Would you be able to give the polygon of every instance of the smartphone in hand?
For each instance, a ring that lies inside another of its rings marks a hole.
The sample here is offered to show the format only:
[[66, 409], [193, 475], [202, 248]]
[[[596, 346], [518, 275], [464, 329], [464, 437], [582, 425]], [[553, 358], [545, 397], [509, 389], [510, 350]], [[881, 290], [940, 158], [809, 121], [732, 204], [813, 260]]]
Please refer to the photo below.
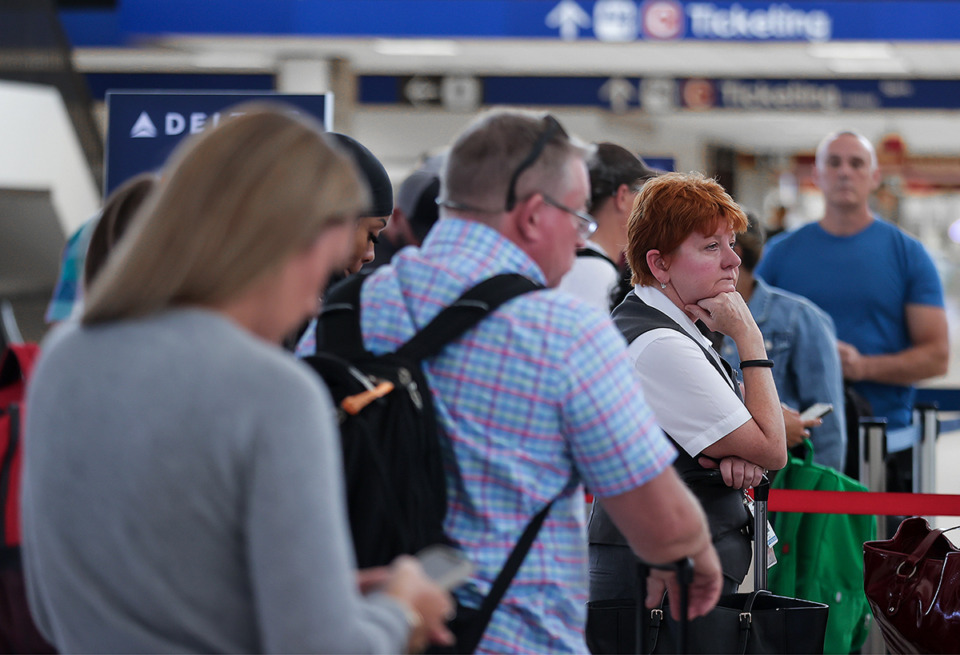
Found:
[[472, 574], [474, 570], [474, 565], [463, 552], [455, 548], [441, 544], [436, 544], [427, 547], [415, 554], [426, 574], [441, 587], [447, 590], [451, 590], [463, 584]]
[[833, 405], [828, 403], [815, 403], [802, 412], [800, 415], [801, 422], [823, 417], [833, 411]]

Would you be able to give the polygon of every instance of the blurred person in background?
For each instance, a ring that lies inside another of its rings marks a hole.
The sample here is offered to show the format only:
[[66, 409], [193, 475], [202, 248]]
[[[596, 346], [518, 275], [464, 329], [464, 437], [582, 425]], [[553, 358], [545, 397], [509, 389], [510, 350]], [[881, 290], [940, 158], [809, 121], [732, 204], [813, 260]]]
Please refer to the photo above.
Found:
[[[627, 254], [636, 287], [613, 312], [613, 320], [629, 344], [628, 351], [649, 406], [679, 452], [674, 467], [703, 505], [723, 570], [723, 593], [734, 593], [745, 577], [752, 558], [750, 530], [752, 520], [744, 501], [744, 490], [760, 482], [767, 469], [780, 469], [786, 464], [786, 444], [782, 414], [762, 334], [736, 288], [740, 260], [734, 249], [737, 234], [746, 230], [747, 216], [718, 183], [699, 174], [665, 173], [646, 182], [629, 218]], [[602, 506], [595, 503], [589, 526], [591, 601], [636, 597], [635, 558]], [[743, 388], [698, 325], [728, 336], [737, 344], [744, 373]]]
[[81, 323], [61, 326], [48, 336], [29, 391], [23, 490], [23, 549], [31, 608], [42, 632], [64, 652], [400, 652], [451, 639], [442, 622], [453, 606], [448, 595], [429, 581], [413, 558], [400, 558], [388, 569], [356, 572], [351, 555], [333, 407], [317, 377], [279, 349], [281, 337], [316, 309], [316, 298], [332, 271], [344, 269], [356, 229], [356, 214], [369, 204], [367, 194], [350, 161], [315, 125], [277, 106], [244, 105], [236, 116], [184, 143], [174, 155], [165, 177], [91, 286]]
[[314, 354], [316, 350], [317, 314], [321, 304], [323, 292], [328, 287], [360, 271], [364, 265], [374, 261], [375, 249], [394, 209], [393, 191], [392, 184], [384, 167], [372, 152], [352, 137], [338, 133], [328, 133], [337, 145], [350, 155], [369, 191], [370, 203], [360, 212], [356, 222], [354, 234], [341, 270], [335, 271], [317, 299], [317, 306], [312, 314], [283, 340], [284, 347], [301, 357]]
[[44, 318], [47, 323], [52, 325], [78, 316], [82, 310], [84, 263], [88, 246], [100, 216], [99, 212], [86, 221], [70, 235], [63, 249], [58, 277]]
[[439, 192], [439, 172], [443, 163], [443, 155], [436, 155], [427, 159], [402, 182], [397, 191], [394, 210], [386, 229], [381, 233], [374, 261], [364, 266], [365, 270], [377, 268], [389, 262], [395, 253], [407, 245], [420, 246], [430, 229], [439, 217], [439, 208], [436, 203]]
[[360, 271], [363, 265], [372, 262], [375, 256], [375, 246], [379, 243], [380, 235], [387, 226], [394, 209], [393, 187], [385, 168], [378, 158], [367, 148], [353, 137], [337, 133], [329, 134], [341, 148], [350, 154], [369, 188], [371, 200], [370, 205], [361, 212], [358, 218], [352, 254], [342, 274], [334, 275], [331, 284]]
[[[918, 425], [911, 425], [916, 382], [947, 373], [949, 341], [942, 286], [935, 264], [921, 243], [897, 227], [875, 216], [869, 208], [870, 195], [881, 183], [875, 148], [863, 135], [847, 130], [826, 135], [816, 150], [814, 177], [825, 199], [825, 214], [820, 220], [771, 240], [755, 272], [769, 284], [806, 297], [827, 313], [834, 321], [844, 379], [868, 402], [873, 416], [887, 418], [888, 491], [911, 492], [914, 483], [910, 447], [920, 439]], [[856, 442], [848, 438], [847, 474], [859, 479]]]
[[134, 217], [149, 195], [158, 186], [159, 177], [151, 172], [136, 175], [119, 186], [107, 199], [91, 236], [84, 261], [83, 282], [86, 289], [90, 288], [102, 269], [110, 253], [115, 247], [131, 223]]
[[[91, 272], [95, 275], [103, 264], [107, 253], [148, 194], [157, 183], [156, 173], [147, 172], [136, 175], [119, 186], [108, 196], [99, 212], [87, 221], [71, 235], [64, 248], [57, 282], [44, 319], [51, 324], [70, 319], [78, 319], [82, 312], [85, 289], [90, 286]], [[92, 249], [94, 261], [91, 265], [87, 263]]]
[[633, 207], [634, 200], [645, 182], [656, 175], [640, 158], [621, 146], [611, 143], [600, 143], [588, 161], [591, 188], [590, 211], [598, 226], [596, 231], [577, 252], [577, 257], [571, 269], [561, 281], [560, 288], [605, 311], [609, 311], [619, 303], [630, 287], [620, 293], [622, 277], [620, 263], [627, 240], [627, 220]]
[[786, 220], [788, 209], [784, 205], [778, 204], [771, 211], [766, 232], [766, 238], [769, 239], [785, 231], [786, 231]]
[[[773, 376], [782, 406], [788, 447], [794, 448], [809, 438], [814, 447], [814, 461], [842, 472], [845, 464], [847, 435], [845, 417], [842, 374], [833, 322], [829, 316], [807, 299], [771, 286], [755, 275], [754, 270], [763, 253], [764, 236], [757, 217], [748, 212], [749, 224], [746, 231], [738, 236], [734, 250], [741, 260], [736, 288], [746, 302], [763, 336], [768, 356], [774, 363]], [[833, 411], [821, 419], [801, 421], [799, 412], [817, 403], [833, 404]], [[720, 349], [721, 355], [729, 362], [739, 362], [736, 345], [730, 337], [724, 337]]]

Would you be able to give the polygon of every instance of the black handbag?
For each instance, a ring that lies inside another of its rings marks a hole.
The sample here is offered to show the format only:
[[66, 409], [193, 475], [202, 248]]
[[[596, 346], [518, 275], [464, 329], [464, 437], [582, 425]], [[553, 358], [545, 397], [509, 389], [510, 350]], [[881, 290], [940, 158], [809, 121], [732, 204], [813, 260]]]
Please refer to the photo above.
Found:
[[[774, 595], [767, 591], [724, 595], [711, 612], [688, 623], [686, 651], [690, 653], [789, 654], [822, 653], [829, 608], [826, 604]], [[671, 618], [666, 597], [660, 607], [650, 610], [646, 646], [642, 651], [636, 650], [636, 603], [633, 599], [594, 601], [588, 603], [588, 646], [592, 653], [630, 654], [639, 652], [661, 654], [678, 653], [679, 625]]]

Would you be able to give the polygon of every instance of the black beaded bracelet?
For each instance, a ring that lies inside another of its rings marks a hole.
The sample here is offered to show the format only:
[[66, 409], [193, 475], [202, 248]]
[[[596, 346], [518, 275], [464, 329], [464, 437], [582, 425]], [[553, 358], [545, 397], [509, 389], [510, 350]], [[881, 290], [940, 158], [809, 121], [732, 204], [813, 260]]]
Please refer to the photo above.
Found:
[[769, 359], [757, 359], [753, 360], [745, 360], [740, 362], [740, 368], [742, 369], [750, 367], [771, 368], [775, 367], [774, 366], [774, 362]]

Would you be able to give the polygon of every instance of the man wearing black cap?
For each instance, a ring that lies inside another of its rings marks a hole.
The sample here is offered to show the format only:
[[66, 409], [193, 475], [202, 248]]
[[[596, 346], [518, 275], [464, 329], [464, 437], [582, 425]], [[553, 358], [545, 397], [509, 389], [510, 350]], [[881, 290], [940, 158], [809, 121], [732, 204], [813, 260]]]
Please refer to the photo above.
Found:
[[611, 143], [599, 143], [588, 161], [591, 189], [590, 208], [598, 226], [597, 230], [577, 253], [577, 257], [571, 269], [561, 281], [560, 288], [607, 312], [620, 301], [630, 288], [629, 284], [621, 291], [622, 274], [619, 263], [627, 241], [626, 226], [636, 196], [645, 181], [657, 175], [639, 157], [621, 146]]
[[439, 217], [439, 208], [436, 202], [440, 186], [439, 171], [442, 166], [443, 155], [438, 155], [429, 158], [402, 182], [397, 192], [396, 204], [386, 230], [382, 234], [376, 249], [376, 256], [372, 263], [365, 265], [365, 268], [373, 269], [388, 263], [396, 252], [408, 245], [420, 246], [428, 232]]

